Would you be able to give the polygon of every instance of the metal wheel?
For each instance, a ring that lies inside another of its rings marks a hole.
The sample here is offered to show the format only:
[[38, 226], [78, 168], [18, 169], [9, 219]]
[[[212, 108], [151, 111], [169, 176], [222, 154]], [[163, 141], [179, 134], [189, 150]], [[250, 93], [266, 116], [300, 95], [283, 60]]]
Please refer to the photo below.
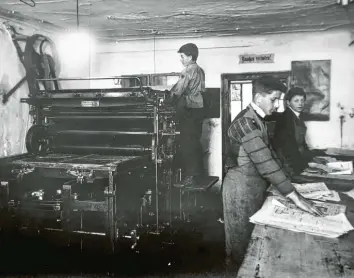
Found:
[[28, 153], [35, 154], [44, 153], [48, 151], [49, 151], [49, 141], [47, 129], [45, 126], [41, 125], [33, 125], [28, 131], [26, 137], [26, 146]]

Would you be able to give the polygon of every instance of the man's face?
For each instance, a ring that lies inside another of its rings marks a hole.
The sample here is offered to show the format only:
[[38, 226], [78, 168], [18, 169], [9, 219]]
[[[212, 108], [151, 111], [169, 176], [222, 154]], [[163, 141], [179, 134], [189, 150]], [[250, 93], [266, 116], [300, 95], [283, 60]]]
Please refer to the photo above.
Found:
[[281, 92], [279, 91], [273, 91], [269, 94], [265, 93], [261, 94], [257, 94], [256, 99], [256, 104], [263, 110], [266, 115], [270, 115], [274, 112], [276, 112], [279, 107], [279, 101], [281, 94]]
[[187, 56], [186, 54], [182, 53], [180, 54], [181, 58], [181, 64], [182, 62], [183, 66], [187, 66], [191, 61], [192, 60], [192, 56]]
[[302, 112], [304, 108], [305, 98], [304, 96], [296, 95], [289, 101], [287, 101], [287, 105], [293, 109], [295, 111], [300, 113], [301, 112]]

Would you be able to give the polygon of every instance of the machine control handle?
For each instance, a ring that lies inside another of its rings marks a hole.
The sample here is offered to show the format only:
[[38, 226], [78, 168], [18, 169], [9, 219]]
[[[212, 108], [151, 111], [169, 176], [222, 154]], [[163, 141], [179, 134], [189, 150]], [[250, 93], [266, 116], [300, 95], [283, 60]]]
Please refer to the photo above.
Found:
[[105, 189], [104, 191], [104, 195], [107, 197], [114, 197], [115, 195], [115, 191], [113, 190]]
[[94, 170], [90, 170], [78, 168], [71, 168], [73, 169], [67, 170], [67, 173], [77, 178], [77, 182], [81, 184], [85, 182], [92, 183], [95, 179], [95, 172]]

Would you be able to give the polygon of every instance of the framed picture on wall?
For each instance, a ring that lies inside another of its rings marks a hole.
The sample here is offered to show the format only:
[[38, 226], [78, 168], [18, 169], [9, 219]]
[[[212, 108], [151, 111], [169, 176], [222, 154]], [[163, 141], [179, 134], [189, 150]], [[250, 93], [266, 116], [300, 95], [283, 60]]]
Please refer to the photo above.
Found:
[[304, 111], [304, 120], [311, 121], [330, 121], [330, 90], [331, 68], [331, 60], [310, 60], [306, 61], [293, 61], [291, 65], [291, 74], [290, 83], [291, 87], [302, 87], [306, 93], [306, 99]]

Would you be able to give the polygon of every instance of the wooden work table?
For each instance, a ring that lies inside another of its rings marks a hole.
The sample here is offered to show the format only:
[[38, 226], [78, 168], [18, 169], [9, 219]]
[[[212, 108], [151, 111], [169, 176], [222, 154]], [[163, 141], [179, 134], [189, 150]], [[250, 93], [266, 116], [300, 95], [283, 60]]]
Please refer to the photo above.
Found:
[[[252, 235], [245, 258], [237, 276], [239, 278], [304, 278], [309, 277], [313, 278], [354, 277], [354, 231], [335, 239], [333, 239], [279, 229], [266, 226], [256, 225], [253, 231]], [[346, 191], [354, 188], [354, 181], [341, 181], [337, 180], [338, 184], [336, 186], [336, 180], [317, 179], [317, 181], [324, 181], [329, 189], [339, 191]], [[346, 214], [350, 222], [354, 227], [354, 200], [344, 194], [340, 193], [341, 203], [347, 206]], [[307, 182], [314, 182], [317, 178], [301, 177], [296, 181]]]

